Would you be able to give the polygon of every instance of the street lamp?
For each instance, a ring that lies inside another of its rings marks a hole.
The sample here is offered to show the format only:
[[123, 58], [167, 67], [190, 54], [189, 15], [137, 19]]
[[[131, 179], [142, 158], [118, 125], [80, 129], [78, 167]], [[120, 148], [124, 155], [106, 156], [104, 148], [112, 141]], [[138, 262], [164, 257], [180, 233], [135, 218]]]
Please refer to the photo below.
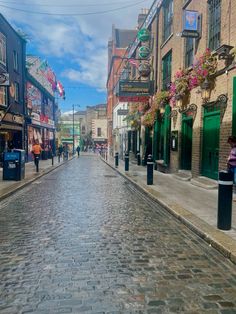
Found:
[[73, 131], [72, 135], [73, 139], [73, 145], [72, 150], [73, 156], [75, 152], [75, 123], [74, 118], [75, 114], [74, 110], [75, 106], [80, 107], [80, 105], [74, 105], [73, 103], [72, 107], [73, 111], [71, 112], [73, 112], [72, 117], [72, 126], [73, 130], [72, 133]]

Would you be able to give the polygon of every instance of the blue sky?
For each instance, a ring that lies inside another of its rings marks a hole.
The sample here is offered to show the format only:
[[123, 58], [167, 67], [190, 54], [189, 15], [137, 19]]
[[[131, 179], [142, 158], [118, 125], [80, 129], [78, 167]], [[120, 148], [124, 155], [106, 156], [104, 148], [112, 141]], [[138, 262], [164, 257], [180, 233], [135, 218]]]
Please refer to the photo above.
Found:
[[143, 8], [150, 8], [154, 0], [49, 0], [0, 0], [0, 11], [15, 29], [19, 29], [29, 37], [29, 41], [27, 45], [27, 53], [39, 56], [43, 60], [47, 60], [49, 64], [54, 71], [58, 79], [64, 85], [66, 96], [65, 100], [59, 99], [59, 105], [62, 112], [66, 112], [72, 110], [72, 104], [79, 105], [81, 110], [87, 106], [106, 102], [107, 57], [107, 42], [111, 38], [112, 24], [117, 28], [126, 29], [135, 29], [137, 25], [137, 17]]

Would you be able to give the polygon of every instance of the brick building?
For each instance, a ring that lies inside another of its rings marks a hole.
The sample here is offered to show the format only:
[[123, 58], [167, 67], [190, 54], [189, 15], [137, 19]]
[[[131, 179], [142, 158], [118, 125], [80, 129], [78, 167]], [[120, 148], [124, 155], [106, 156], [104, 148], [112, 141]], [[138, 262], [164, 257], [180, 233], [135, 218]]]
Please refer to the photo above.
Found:
[[120, 75], [122, 71], [124, 64], [122, 61], [122, 58], [127, 56], [127, 49], [131, 42], [132, 43], [136, 36], [138, 30], [126, 30], [118, 29], [113, 26], [112, 29], [112, 37], [110, 41], [109, 39], [108, 46], [108, 68], [107, 91], [107, 108], [108, 130], [107, 134], [108, 138], [108, 146], [109, 154], [113, 154], [113, 137], [114, 135], [112, 131], [113, 129], [113, 110], [115, 106], [119, 103], [119, 101], [116, 95], [115, 89], [119, 80]]

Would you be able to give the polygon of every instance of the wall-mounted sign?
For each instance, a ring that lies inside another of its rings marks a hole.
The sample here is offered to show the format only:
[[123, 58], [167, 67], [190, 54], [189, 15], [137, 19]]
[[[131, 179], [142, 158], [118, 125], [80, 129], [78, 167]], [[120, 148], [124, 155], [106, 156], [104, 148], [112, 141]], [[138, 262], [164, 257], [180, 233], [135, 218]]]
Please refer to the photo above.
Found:
[[119, 89], [118, 96], [148, 96], [151, 94], [153, 94], [153, 81], [120, 81], [119, 84]]
[[119, 96], [119, 101], [122, 102], [139, 102], [143, 103], [141, 102], [145, 103], [149, 101], [149, 96]]
[[129, 111], [128, 109], [118, 109], [117, 111], [117, 115], [127, 115]]
[[150, 33], [148, 29], [144, 28], [140, 29], [137, 36], [138, 36], [138, 39], [142, 42], [144, 42], [149, 41], [150, 37]]
[[141, 76], [144, 77], [148, 77], [150, 75], [151, 71], [151, 67], [149, 63], [145, 62], [146, 63], [141, 63], [139, 66], [138, 70]]
[[197, 11], [185, 10], [183, 14], [183, 26], [182, 37], [189, 37], [198, 38], [199, 36], [199, 14]]
[[150, 53], [150, 48], [147, 46], [141, 46], [139, 49], [139, 57], [145, 59], [149, 57]]
[[9, 86], [10, 82], [9, 81], [9, 73], [0, 73], [0, 86]]

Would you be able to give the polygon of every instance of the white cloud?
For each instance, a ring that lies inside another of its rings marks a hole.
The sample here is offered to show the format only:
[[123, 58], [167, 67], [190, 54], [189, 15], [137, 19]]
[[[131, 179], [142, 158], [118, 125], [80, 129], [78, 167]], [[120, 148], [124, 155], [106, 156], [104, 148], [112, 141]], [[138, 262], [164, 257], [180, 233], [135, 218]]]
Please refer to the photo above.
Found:
[[[129, 29], [134, 29], [137, 24], [137, 17], [143, 7], [150, 8], [153, 0], [146, 0], [141, 4], [123, 10], [119, 10], [105, 14], [71, 17], [65, 17], [46, 15], [37, 15], [6, 9], [0, 6], [2, 14], [13, 23], [17, 25], [21, 24], [24, 25], [23, 31], [27, 32], [38, 47], [38, 51], [47, 56], [63, 59], [68, 58], [75, 63], [76, 68], [69, 68], [63, 72], [64, 77], [68, 78], [73, 81], [77, 81], [104, 90], [107, 76], [107, 43], [111, 35], [113, 23], [117, 28]], [[35, 11], [54, 13], [81, 13], [108, 10], [114, 8], [121, 7], [128, 4], [135, 4], [135, 0], [109, 0], [99, 0], [98, 5], [93, 7], [95, 0], [88, 0], [85, 5], [84, 0], [51, 0], [50, 2], [45, 0], [22, 0], [20, 4], [10, 4], [17, 0], [6, 0], [6, 5], [20, 9]], [[82, 5], [79, 7], [73, 7], [73, 5]], [[64, 4], [64, 8], [59, 6]]]

